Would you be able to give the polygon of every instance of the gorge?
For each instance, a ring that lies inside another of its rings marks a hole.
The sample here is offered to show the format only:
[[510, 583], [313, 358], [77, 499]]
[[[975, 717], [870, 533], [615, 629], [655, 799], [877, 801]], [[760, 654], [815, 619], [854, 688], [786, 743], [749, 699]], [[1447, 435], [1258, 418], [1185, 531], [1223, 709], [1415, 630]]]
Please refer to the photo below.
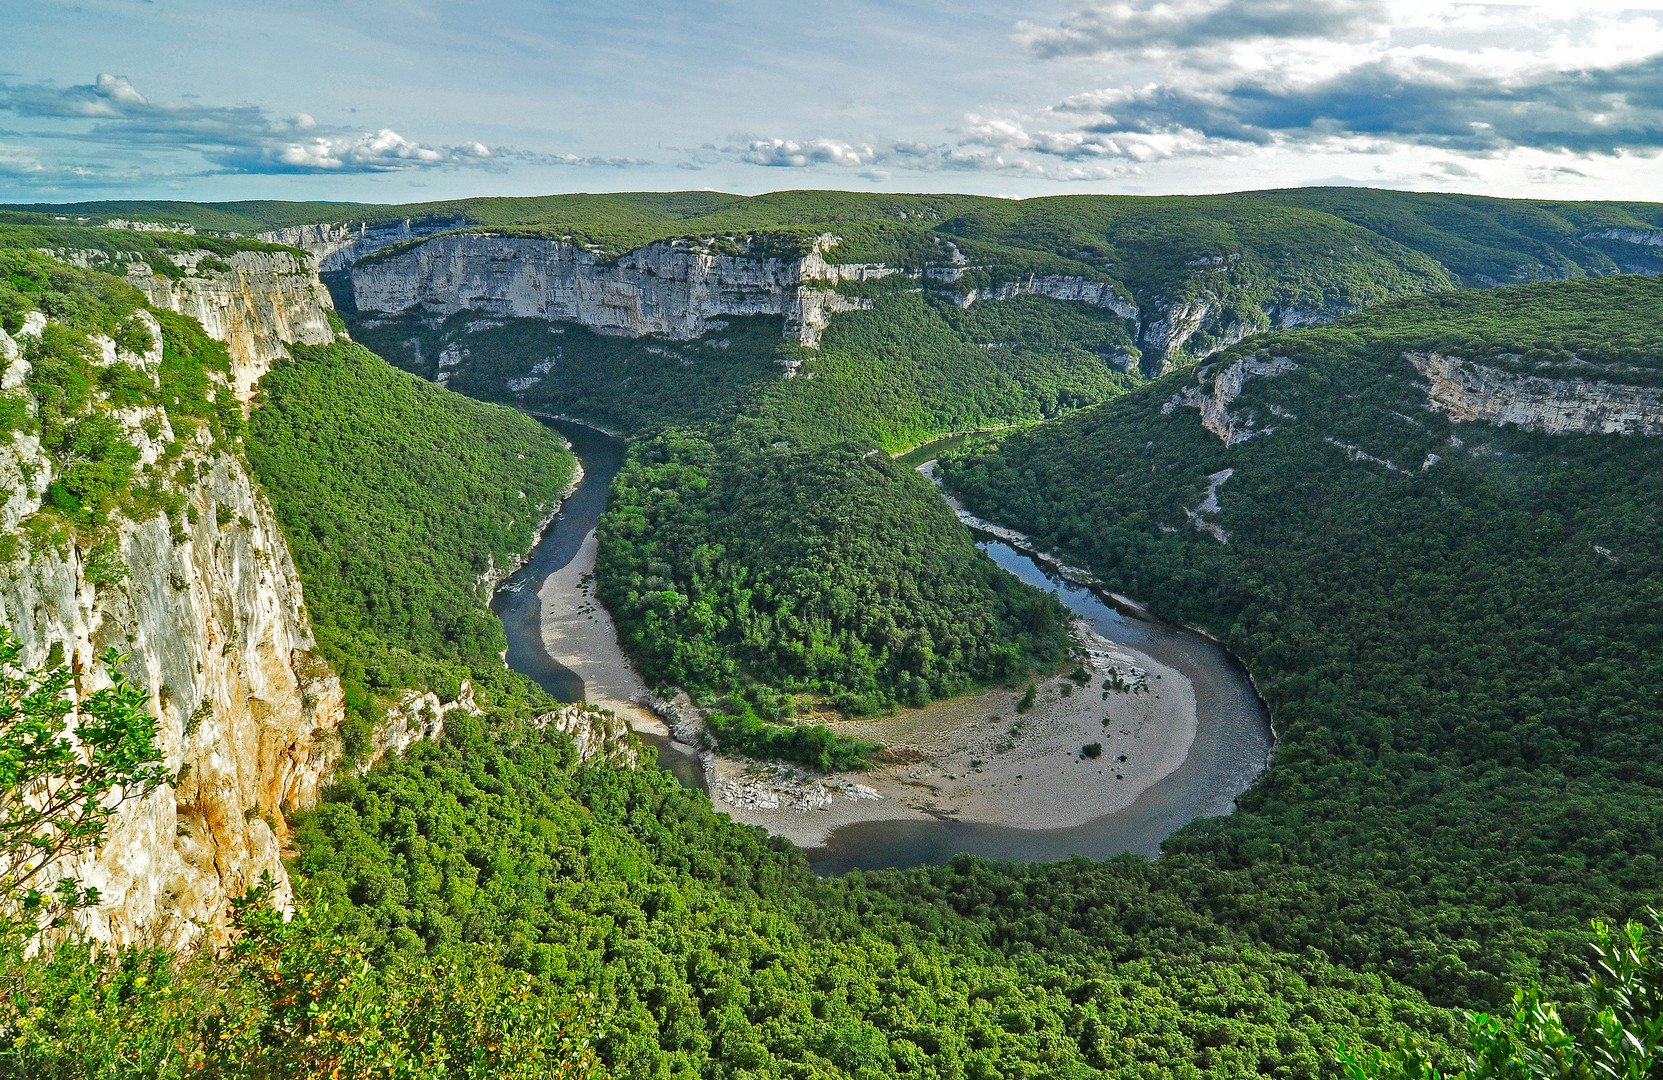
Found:
[[[104, 900], [80, 926], [104, 942], [5, 958], [0, 1068], [22, 1075], [143, 1044], [176, 1063], [230, 1030], [240, 1064], [286, 1042], [283, 1000], [388, 1005], [369, 1028], [343, 1010], [342, 1043], [428, 1047], [415, 1030], [553, 1032], [615, 1076], [1332, 1076], [1341, 1046], [1460, 1055], [1463, 1009], [1500, 1009], [1532, 979], [1560, 997], [1583, 976], [1587, 919], [1639, 910], [1656, 892], [1658, 476], [1659, 279], [1642, 274], [1661, 212], [1639, 204], [1528, 204], [1312, 189], [1188, 200], [983, 200], [954, 196], [607, 196], [390, 208], [327, 205], [156, 210], [197, 232], [1, 219], [6, 619], [32, 665], [80, 668], [76, 696], [105, 685], [93, 654], [114, 645], [155, 720], [167, 785], [121, 810], [99, 855], [72, 867]], [[697, 708], [721, 762], [710, 772], [669, 733]], [[802, 290], [836, 292], [805, 342]], [[231, 907], [267, 871], [275, 892]], [[649, 743], [677, 774], [641, 767]]]

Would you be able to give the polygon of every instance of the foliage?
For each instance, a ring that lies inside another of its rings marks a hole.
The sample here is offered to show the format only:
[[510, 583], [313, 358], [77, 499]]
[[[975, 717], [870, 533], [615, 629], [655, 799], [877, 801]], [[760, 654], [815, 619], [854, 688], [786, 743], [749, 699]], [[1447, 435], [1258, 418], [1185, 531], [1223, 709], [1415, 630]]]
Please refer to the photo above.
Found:
[[693, 433], [675, 432], [638, 446], [614, 482], [611, 507], [601, 526], [598, 586], [646, 677], [713, 697], [754, 684], [829, 698], [847, 713], [869, 713], [900, 701], [919, 705], [979, 683], [1019, 679], [1032, 665], [1060, 663], [1067, 648], [1064, 613], [1055, 598], [1018, 584], [977, 551], [925, 480], [882, 455], [843, 446], [748, 445], [737, 435], [720, 445]]
[[525, 976], [503, 970], [487, 947], [459, 947], [378, 967], [366, 964], [360, 945], [337, 932], [325, 908], [302, 904], [288, 920], [272, 906], [269, 887], [253, 890], [234, 901], [233, 945], [225, 958], [205, 950], [187, 957], [140, 946], [113, 947], [79, 938], [60, 943], [48, 957], [26, 960], [13, 947], [0, 960], [8, 990], [0, 1002], [0, 1072], [30, 1078], [265, 1080], [314, 1078], [587, 1077], [598, 1075], [578, 1001], [534, 992]]
[[[1246, 663], [1270, 708], [1278, 740], [1275, 765], [1227, 818], [1197, 823], [1168, 841], [1160, 866], [1176, 890], [1206, 881], [1207, 909], [1278, 949], [1318, 948], [1354, 969], [1387, 972], [1441, 1002], [1488, 1005], [1533, 976], [1559, 986], [1579, 971], [1575, 927], [1585, 918], [1655, 902], [1663, 841], [1655, 827], [1663, 624], [1662, 445], [1645, 436], [1551, 435], [1460, 422], [1431, 410], [1406, 352], [1434, 347], [1565, 378], [1577, 371], [1641, 385], [1663, 364], [1663, 282], [1629, 276], [1406, 300], [1327, 326], [1254, 339], [1213, 361], [1220, 366], [1249, 353], [1291, 357], [1298, 370], [1247, 382], [1230, 409], [1276, 431], [1227, 448], [1188, 407], [1164, 408], [1183, 380], [1171, 379], [945, 467], [946, 478], [977, 513], [1022, 530], [1172, 618], [1207, 626]], [[1218, 491], [1227, 545], [1189, 524], [1215, 472], [1235, 470]]]
[[730, 697], [719, 702], [705, 714], [707, 728], [714, 736], [718, 747], [729, 753], [766, 760], [783, 760], [812, 768], [824, 773], [865, 768], [882, 747], [839, 736], [823, 725], [803, 723], [786, 726], [768, 722], [758, 716], [752, 702]]
[[117, 670], [124, 659], [110, 649], [101, 658], [112, 684], [73, 703], [67, 694], [76, 676], [64, 665], [43, 671], [18, 667], [23, 645], [10, 630], [0, 629], [0, 938], [27, 937], [61, 923], [70, 911], [99, 903], [98, 891], [67, 877], [49, 883], [47, 876], [66, 860], [98, 848], [124, 802], [144, 798], [172, 778], [156, 759], [156, 723], [146, 710], [146, 694]]
[[374, 716], [374, 697], [408, 686], [426, 686], [452, 696], [462, 678], [501, 683], [506, 694], [525, 690], [503, 673], [499, 654], [505, 646], [501, 625], [486, 607], [480, 579], [523, 553], [573, 475], [574, 460], [557, 436], [538, 423], [506, 409], [469, 400], [397, 371], [356, 343], [338, 343], [316, 348], [294, 347], [295, 358], [266, 374], [247, 438], [248, 461], [271, 498], [299, 568], [321, 653], [336, 667], [347, 690], [349, 708], [366, 722]]
[[15, 335], [26, 312], [38, 310], [52, 320], [84, 332], [114, 332], [143, 303], [139, 292], [109, 276], [66, 265], [30, 248], [16, 246], [22, 238], [13, 230], [0, 228], [0, 328]]
[[989, 866], [969, 859], [930, 869], [816, 881], [788, 843], [727, 822], [705, 799], [656, 769], [574, 768], [570, 742], [529, 722], [504, 724], [457, 717], [443, 738], [342, 783], [298, 823], [299, 867], [346, 931], [362, 935], [377, 966], [481, 942], [559, 1001], [590, 994], [597, 1055], [618, 1076], [1010, 1077], [1195, 1074], [1319, 1077], [1342, 1039], [1382, 1048], [1414, 1032], [1454, 1034], [1450, 1018], [1376, 976], [1346, 973], [1318, 957], [1262, 950], [1196, 912], [1184, 896], [1154, 887], [1159, 875], [1144, 860], [1042, 867]]
[[[939, 249], [926, 239], [929, 230], [972, 244], [978, 241], [1108, 270], [1139, 274], [1139, 258], [1151, 254], [1162, 262], [1241, 251], [1223, 229], [1303, 222], [1353, 226], [1384, 253], [1399, 245], [1437, 260], [1466, 284], [1506, 281], [1530, 263], [1558, 272], [1604, 274], [1648, 253], [1592, 235], [1608, 228], [1655, 228], [1663, 224], [1658, 204], [1553, 202], [1351, 188], [1306, 188], [1200, 197], [1069, 196], [1019, 201], [949, 194], [901, 195], [823, 191], [783, 191], [749, 198], [716, 192], [630, 193], [452, 200], [399, 206], [263, 201], [203, 203], [126, 201], [14, 208], [13, 219], [46, 225], [66, 216], [92, 221], [114, 217], [194, 224], [197, 228], [250, 233], [283, 226], [328, 222], [379, 224], [466, 224], [493, 229], [528, 228], [590, 244], [614, 255], [654, 240], [686, 237], [723, 243], [729, 238], [778, 234], [795, 241], [826, 231], [847, 236], [849, 262], [890, 260], [906, 266]], [[1326, 259], [1350, 247], [1313, 242], [1308, 253]]]
[[[7, 245], [17, 240], [9, 230], [0, 229], [0, 273], [10, 273], [11, 292], [0, 282], [0, 319], [16, 329], [26, 311], [39, 311], [50, 318], [40, 333], [22, 338], [22, 359], [29, 365], [23, 391], [0, 397], [7, 431], [36, 434], [53, 464], [53, 479], [46, 493], [46, 507], [25, 528], [48, 529], [63, 523], [94, 552], [108, 549], [106, 528], [117, 515], [140, 522], [159, 513], [175, 516], [183, 512], [184, 494], [167, 473], [198, 429], [207, 431], [211, 447], [225, 449], [239, 437], [242, 421], [240, 406], [217, 376], [229, 372], [230, 361], [224, 345], [210, 340], [195, 322], [170, 312], [154, 313], [161, 330], [161, 362], [152, 375], [122, 358], [107, 364], [95, 334], [114, 339], [129, 357], [151, 353], [157, 345], [151, 327], [137, 316], [143, 298], [127, 285], [107, 275], [74, 267]], [[135, 433], [127, 426], [136, 419], [159, 433], [164, 416], [175, 438], [164, 448], [163, 460], [142, 467]], [[97, 558], [92, 560], [96, 585], [112, 583], [99, 574]]]
[[[440, 353], [452, 348], [460, 364], [446, 367], [447, 388], [478, 398], [503, 402], [541, 413], [570, 416], [610, 429], [635, 434], [668, 425], [694, 425], [730, 419], [761, 388], [780, 379], [780, 359], [791, 358], [797, 347], [781, 339], [778, 319], [766, 317], [735, 318], [722, 330], [694, 343], [608, 337], [576, 324], [553, 326], [543, 319], [481, 319], [477, 313], [463, 313], [437, 323], [421, 315], [361, 318], [346, 305], [351, 289], [335, 288], [336, 301], [349, 316], [353, 338], [407, 371], [436, 380]], [[509, 389], [510, 380], [535, 382], [517, 392]]]
[[[1543, 999], [1541, 988], [1533, 984], [1515, 993], [1512, 1016], [1471, 1015], [1467, 1026], [1472, 1045], [1463, 1068], [1447, 1073], [1413, 1044], [1391, 1053], [1341, 1054], [1348, 1080], [1557, 1080], [1568, 1077], [1604, 1077], [1634, 1080], [1655, 1075], [1663, 1045], [1663, 974], [1653, 954], [1653, 942], [1663, 930], [1655, 910], [1651, 932], [1637, 920], [1616, 929], [1599, 920], [1594, 920], [1593, 969], [1585, 988], [1585, 1000], [1562, 1011]], [[1580, 1017], [1580, 1022], [1566, 1022], [1565, 1016]]]

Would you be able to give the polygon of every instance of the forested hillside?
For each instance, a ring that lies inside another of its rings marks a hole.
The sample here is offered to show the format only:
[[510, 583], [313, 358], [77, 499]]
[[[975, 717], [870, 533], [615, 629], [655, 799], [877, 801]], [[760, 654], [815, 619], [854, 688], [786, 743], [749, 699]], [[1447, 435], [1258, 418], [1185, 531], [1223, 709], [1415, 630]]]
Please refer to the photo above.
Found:
[[[1533, 977], [1560, 991], [1583, 974], [1585, 921], [1659, 903], [1660, 513], [1663, 289], [1654, 278], [1610, 277], [1396, 299], [1326, 326], [1261, 335], [1154, 382], [1110, 362], [1127, 343], [1120, 320], [1037, 296], [962, 307], [921, 290], [872, 288], [873, 309], [839, 316], [811, 356], [756, 318], [691, 343], [625, 342], [529, 321], [467, 331], [467, 320], [389, 325], [386, 341], [474, 347], [453, 388], [608, 422], [637, 439], [604, 528], [603, 593], [649, 674], [782, 720], [811, 697], [857, 712], [957, 691], [1062, 658], [1061, 612], [981, 558], [924, 481], [883, 452], [955, 430], [1015, 426], [997, 445], [946, 463], [946, 479], [980, 514], [1024, 530], [1169, 617], [1207, 626], [1244, 659], [1273, 710], [1277, 760], [1232, 816], [1195, 823], [1169, 840], [1163, 857], [1016, 867], [976, 861], [817, 880], [793, 848], [726, 820], [663, 772], [578, 760], [571, 740], [537, 721], [556, 703], [502, 666], [477, 577], [517, 552], [570, 474], [570, 456], [533, 421], [420, 382], [349, 342], [303, 350], [266, 376], [249, 422], [202, 391], [216, 348], [169, 322], [171, 408], [244, 444], [289, 536], [324, 653], [342, 670], [360, 726], [375, 722], [377, 696], [414, 683], [449, 696], [469, 676], [484, 715], [452, 714], [443, 739], [341, 781], [293, 824], [303, 917], [285, 925], [253, 903], [238, 914], [243, 945], [224, 959], [64, 946], [48, 962], [6, 952], [0, 1065], [22, 1075], [266, 1075], [290, 1062], [360, 1065], [444, 1042], [455, 1076], [532, 1071], [552, 1031], [587, 1039], [612, 1075], [682, 1077], [1335, 1076], [1340, 1045], [1365, 1053], [1411, 1038], [1448, 1068], [1464, 1008], [1496, 1006]], [[1645, 207], [1543, 208], [1470, 200], [1471, 238], [1437, 256], [1449, 282], [1610, 269], [1589, 229], [1652, 227]], [[1274, 227], [1325, 215], [1311, 242], [1368, 227], [1419, 261], [1455, 204], [1313, 192], [1263, 194]], [[139, 302], [115, 280], [9, 251], [0, 324], [37, 308], [117, 331]], [[1045, 233], [1044, 206], [966, 199], [955, 228], [1094, 267], [1076, 232]], [[551, 202], [546, 225], [576, 207], [624, 233], [733, 210], [733, 197], [710, 195]], [[120, 369], [50, 361], [32, 375], [43, 391], [124, 393]], [[930, 203], [780, 195], [778, 221], [815, 226], [857, 205], [921, 210]], [[96, 445], [64, 441], [107, 500], [147, 498]], [[1251, 233], [1249, 221], [1209, 235], [1177, 199], [1169, 209], [1207, 251]], [[552, 360], [517, 399], [510, 363]], [[276, 220], [276, 210], [242, 207], [208, 228]], [[13, 416], [19, 436], [53, 417]], [[868, 234], [905, 252], [903, 231]]]
[[[1278, 948], [1317, 948], [1354, 969], [1389, 973], [1445, 1003], [1497, 1003], [1528, 977], [1559, 981], [1581, 965], [1581, 930], [1591, 915], [1625, 915], [1659, 901], [1658, 736], [1663, 706], [1663, 548], [1658, 543], [1663, 447], [1645, 418], [1663, 362], [1663, 286], [1655, 279], [1629, 277], [1451, 294], [1394, 304], [1329, 326], [1262, 337], [1217, 357], [1198, 374], [1165, 381], [948, 465], [946, 480], [977, 512], [1030, 533], [1168, 616], [1209, 626], [1247, 663], [1270, 706], [1279, 741], [1275, 766], [1230, 816], [1179, 833], [1158, 865], [1169, 882], [1208, 881], [1205, 906], [1216, 918]], [[1429, 355], [1480, 365], [1491, 397], [1515, 394], [1508, 426], [1458, 421], [1429, 407]], [[1545, 433], [1585, 413], [1632, 434]], [[1219, 478], [1216, 513], [1197, 508]], [[1207, 428], [1197, 405], [1224, 403]]]
[[[1308, 189], [1201, 198], [1064, 198], [1021, 201], [800, 192], [754, 198], [631, 195], [444, 205], [432, 210], [512, 232], [568, 237], [617, 253], [697, 222], [718, 249], [792, 255], [808, 237], [836, 231], [830, 259], [895, 265], [916, 274], [837, 286], [872, 309], [837, 315], [814, 350], [778, 337], [775, 319], [749, 315], [691, 342], [604, 337], [580, 326], [525, 319], [354, 313], [348, 283], [335, 291], [358, 337], [398, 363], [472, 395], [593, 421], [634, 436], [672, 434], [621, 479], [601, 558], [601, 585], [631, 651], [653, 676], [713, 695], [735, 688], [778, 703], [780, 692], [820, 694], [858, 712], [912, 700], [990, 677], [989, 663], [951, 659], [962, 645], [940, 639], [934, 612], [959, 611], [958, 625], [996, 626], [1000, 617], [972, 576], [920, 573], [918, 544], [886, 528], [934, 515], [929, 490], [903, 469], [888, 478], [876, 503], [899, 511], [875, 516], [853, 494], [875, 483], [871, 466], [804, 469], [792, 463], [797, 452], [856, 462], [869, 449], [897, 451], [949, 433], [1003, 428], [1046, 420], [1116, 398], [1177, 357], [1205, 355], [1246, 332], [1325, 318], [1408, 294], [1514, 280], [1647, 268], [1656, 207], [1534, 203], [1370, 191]], [[872, 533], [829, 538], [803, 571], [784, 580], [764, 552], [793, 505], [787, 483], [832, 521], [871, 521]], [[1034, 295], [965, 304], [966, 292], [1027, 273], [1053, 273], [1106, 281], [1163, 320]], [[919, 600], [885, 613], [885, 601], [868, 602], [869, 620], [846, 616], [834, 592], [895, 594], [887, 582], [918, 582]], [[975, 631], [976, 649], [1019, 643], [1031, 662], [1048, 662], [1055, 645]], [[957, 539], [931, 557], [939, 568], [972, 565]]]
[[359, 345], [343, 342], [317, 348], [294, 347], [295, 357], [266, 375], [247, 436], [248, 459], [273, 500], [299, 567], [321, 654], [337, 669], [347, 692], [349, 742], [356, 746], [382, 717], [379, 702], [406, 687], [433, 689], [449, 701], [464, 678], [516, 697], [535, 688], [502, 669], [499, 657], [506, 644], [501, 624], [486, 607], [485, 574], [522, 556], [575, 473], [575, 458], [544, 426], [510, 410], [452, 394], [398, 371]]

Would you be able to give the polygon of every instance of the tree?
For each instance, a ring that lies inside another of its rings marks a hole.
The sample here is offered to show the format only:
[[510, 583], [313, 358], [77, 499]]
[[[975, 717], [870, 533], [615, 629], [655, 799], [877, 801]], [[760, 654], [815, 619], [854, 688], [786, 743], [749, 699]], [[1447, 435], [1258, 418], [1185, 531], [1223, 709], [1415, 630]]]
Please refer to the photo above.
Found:
[[21, 642], [10, 632], [0, 628], [0, 933], [29, 936], [60, 923], [70, 911], [99, 903], [98, 891], [66, 876], [48, 886], [48, 874], [64, 860], [100, 846], [111, 821], [124, 802], [145, 797], [173, 778], [155, 757], [156, 720], [145, 709], [146, 695], [116, 669], [125, 658], [108, 649], [101, 658], [112, 684], [73, 703], [68, 694], [75, 675], [63, 664], [46, 670], [20, 668]]
[[1417, 1048], [1406, 1048], [1391, 1054], [1366, 1057], [1342, 1053], [1341, 1062], [1348, 1080], [1564, 1080], [1590, 1078], [1605, 1080], [1643, 1080], [1663, 1073], [1658, 1057], [1663, 1047], [1663, 966], [1657, 963], [1650, 938], [1663, 936], [1663, 918], [1653, 909], [1651, 933], [1637, 920], [1618, 929], [1594, 920], [1594, 970], [1587, 983], [1585, 1008], [1565, 1010], [1584, 1017], [1580, 1025], [1566, 1020], [1557, 1006], [1543, 1000], [1540, 988], [1533, 984], [1515, 994], [1511, 1017], [1477, 1013], [1468, 1019], [1472, 1048], [1463, 1067], [1448, 1074]]

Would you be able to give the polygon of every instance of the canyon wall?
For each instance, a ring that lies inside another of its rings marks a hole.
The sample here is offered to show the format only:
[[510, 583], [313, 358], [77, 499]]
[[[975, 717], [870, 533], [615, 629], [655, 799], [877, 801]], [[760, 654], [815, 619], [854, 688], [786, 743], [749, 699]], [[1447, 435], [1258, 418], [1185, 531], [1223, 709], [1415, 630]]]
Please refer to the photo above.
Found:
[[282, 227], [257, 234], [255, 238], [261, 241], [302, 249], [312, 256], [318, 272], [342, 271], [366, 255], [393, 245], [461, 228], [465, 225], [465, 221], [413, 223], [407, 219], [400, 222], [372, 226], [366, 223], [324, 223]]
[[357, 263], [351, 271], [355, 301], [361, 311], [397, 313], [417, 308], [441, 317], [465, 311], [508, 317], [527, 317], [576, 322], [601, 332], [633, 337], [654, 334], [685, 341], [703, 335], [724, 316], [773, 315], [783, 317], [786, 334], [814, 348], [830, 314], [869, 306], [868, 302], [840, 296], [829, 286], [842, 279], [859, 280], [894, 272], [886, 267], [835, 267], [816, 253], [797, 260], [711, 253], [682, 240], [653, 243], [611, 260], [568, 241], [468, 233], [441, 236], [390, 257]]
[[333, 306], [313, 267], [288, 252], [238, 252], [221, 260], [201, 251], [175, 254], [174, 259], [187, 274], [176, 278], [153, 273], [148, 265], [130, 265], [126, 280], [142, 291], [153, 307], [175, 311], [199, 321], [210, 336], [227, 344], [232, 361], [234, 390], [240, 400], [247, 401], [271, 364], [288, 356], [288, 344], [320, 345], [335, 340], [328, 315]]
[[1599, 381], [1555, 379], [1517, 374], [1434, 352], [1406, 354], [1411, 364], [1427, 381], [1428, 406], [1461, 421], [1479, 421], [1554, 434], [1586, 433], [1655, 435], [1663, 432], [1663, 389]]
[[1238, 413], [1230, 409], [1249, 379], [1274, 377], [1298, 369], [1298, 364], [1286, 356], [1268, 357], [1258, 353], [1240, 358], [1220, 368], [1210, 365], [1198, 371], [1196, 384], [1182, 388], [1163, 404], [1162, 414], [1169, 414], [1181, 407], [1196, 408], [1200, 413], [1203, 427], [1216, 436], [1228, 447], [1274, 432], [1275, 427], [1259, 427], [1257, 415], [1250, 411]]
[[359, 311], [391, 314], [418, 311], [440, 318], [463, 312], [575, 322], [604, 333], [633, 337], [654, 334], [681, 340], [700, 337], [729, 316], [770, 315], [782, 317], [784, 334], [815, 349], [832, 313], [870, 308], [869, 299], [841, 294], [837, 286], [903, 274], [962, 307], [1030, 295], [1102, 308], [1133, 322], [1147, 372], [1152, 376], [1218, 351], [1255, 332], [1326, 322], [1351, 309], [1290, 301], [1261, 306], [1224, 283], [1211, 283], [1178, 299], [1154, 297], [1140, 307], [1119, 285], [1082, 276], [1027, 274], [999, 284], [966, 288], [959, 283], [976, 268], [950, 244], [953, 261], [911, 270], [879, 264], [839, 264], [825, 257], [839, 240], [823, 234], [802, 259], [715, 252], [697, 241], [675, 240], [650, 244], [613, 259], [566, 240], [514, 237], [478, 232], [441, 235], [392, 255], [357, 262], [352, 269], [353, 294]]
[[[159, 756], [178, 781], [122, 808], [101, 850], [62, 869], [99, 890], [106, 902], [84, 915], [84, 928], [100, 939], [180, 945], [222, 928], [229, 898], [269, 872], [285, 901], [290, 887], [281, 860], [284, 808], [307, 805], [333, 771], [340, 749], [334, 734], [344, 715], [341, 687], [326, 663], [315, 657], [298, 577], [274, 514], [238, 455], [217, 446], [205, 429], [183, 437], [183, 454], [165, 467], [182, 481], [187, 510], [176, 518], [159, 514], [141, 522], [115, 518], [102, 537], [114, 550], [94, 551], [63, 530], [43, 535], [20, 529], [23, 548], [0, 578], [0, 608], [5, 626], [20, 639], [27, 667], [66, 663], [76, 672], [76, 696], [93, 693], [110, 682], [97, 657], [110, 647], [128, 656], [122, 671], [148, 694], [150, 712], [160, 720]], [[0, 523], [10, 532], [42, 506], [56, 466], [35, 435], [18, 434], [0, 448]], [[157, 466], [175, 434], [162, 407], [154, 405], [112, 410], [144, 466]], [[9, 338], [0, 342], [5, 389], [15, 392], [27, 375], [27, 361]], [[111, 341], [94, 337], [108, 358], [153, 374], [161, 360], [160, 344], [142, 356], [123, 353]], [[161, 332], [148, 313], [141, 313], [158, 344]], [[23, 331], [39, 333], [45, 321], [36, 316]]]

